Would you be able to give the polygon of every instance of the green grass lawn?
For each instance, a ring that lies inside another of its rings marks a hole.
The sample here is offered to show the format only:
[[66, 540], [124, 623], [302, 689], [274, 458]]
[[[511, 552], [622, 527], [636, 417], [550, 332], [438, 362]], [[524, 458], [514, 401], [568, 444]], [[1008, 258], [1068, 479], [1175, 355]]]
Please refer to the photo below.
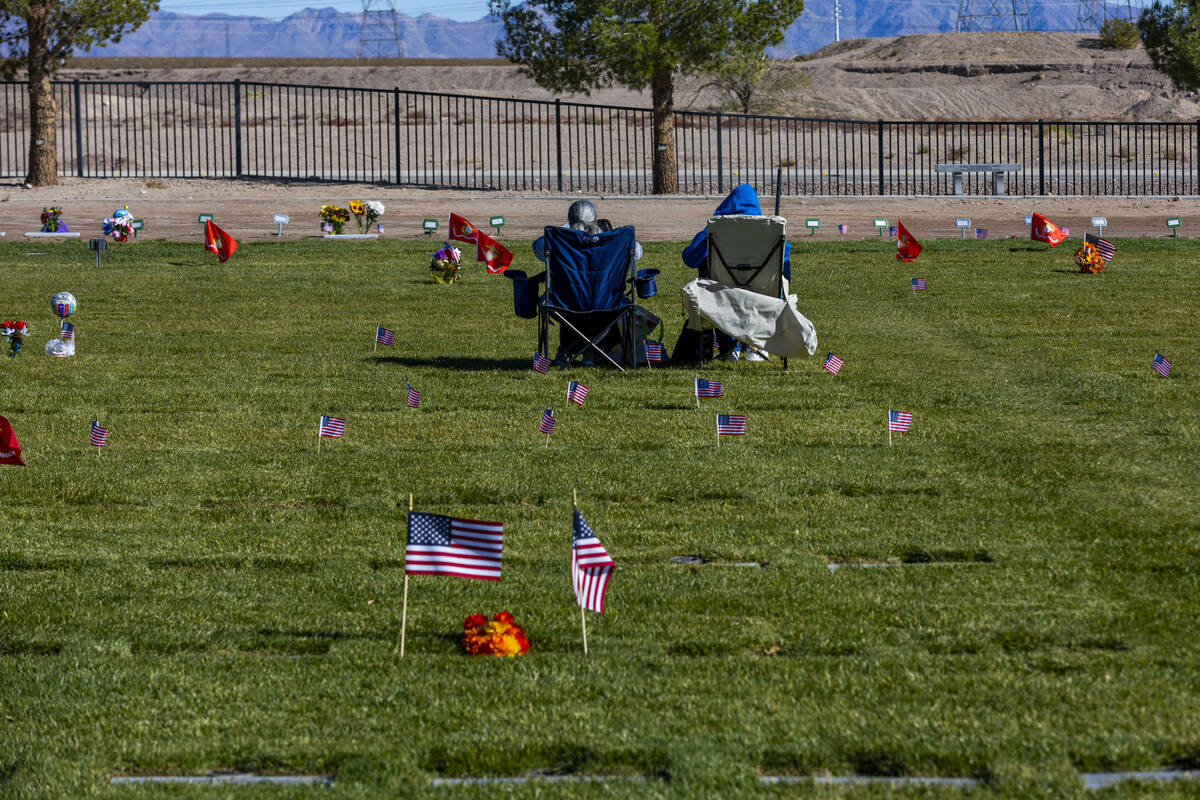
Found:
[[[982, 789], [899, 789], [892, 796], [1082, 797], [1076, 772], [1200, 766], [1200, 545], [1199, 242], [1117, 239], [1117, 261], [1098, 277], [1076, 274], [1070, 250], [1020, 241], [933, 241], [915, 264], [899, 265], [887, 240], [814, 244], [799, 240], [793, 253], [794, 289], [820, 337], [818, 357], [777, 364], [716, 365], [701, 374], [724, 382], [726, 397], [694, 407], [691, 370], [667, 368], [623, 374], [597, 367], [533, 374], [535, 323], [512, 316], [511, 282], [472, 268], [465, 283], [445, 288], [428, 279], [428, 242], [246, 244], [223, 266], [194, 246], [150, 241], [109, 250], [99, 270], [81, 243], [0, 244], [1, 316], [26, 319], [34, 333], [19, 358], [0, 360], [1, 412], [15, 425], [28, 467], [0, 469], [0, 792], [3, 797], [759, 796], [869, 796], [885, 790], [759, 786], [759, 774], [945, 775], [983, 778]], [[410, 580], [406, 658], [398, 657], [408, 494], [419, 509], [505, 523], [503, 582], [417, 577]], [[589, 656], [584, 656], [568, 567], [571, 493], [617, 563], [604, 615], [588, 614]], [[217, 769], [336, 775], [332, 788], [110, 786], [112, 774], [198, 774]], [[463, 617], [509, 609], [530, 635], [532, 651], [519, 660], [471, 660], [457, 650]], [[648, 782], [433, 788], [434, 777], [515, 776], [539, 771], [652, 776]], [[642, 265], [662, 269], [650, 307], [666, 321], [668, 346], [679, 333], [680, 245], [650, 244]], [[77, 295], [78, 356], [60, 361], [40, 352], [57, 327], [48, 300], [59, 289]], [[749, 434], [715, 443], [715, 412], [745, 413]], [[1124, 786], [1095, 796], [1187, 796], [1194, 786]], [[346, 418], [346, 437], [316, 445], [320, 414]], [[887, 444], [887, 409], [913, 412], [912, 430]], [[397, 330], [397, 347], [371, 352], [375, 324]], [[87, 444], [92, 418], [111, 429], [102, 456]], [[564, 401], [569, 378], [591, 387], [583, 408]], [[827, 563], [890, 561], [905, 566], [829, 571]], [[536, 429], [545, 407], [560, 417], [550, 444]], [[1176, 365], [1165, 380], [1149, 371], [1156, 350]], [[819, 369], [829, 349], [846, 361], [838, 377]], [[406, 380], [424, 393], [420, 410], [405, 407]], [[672, 564], [678, 555], [703, 556], [704, 565]], [[525, 242], [513, 267], [530, 269]]]

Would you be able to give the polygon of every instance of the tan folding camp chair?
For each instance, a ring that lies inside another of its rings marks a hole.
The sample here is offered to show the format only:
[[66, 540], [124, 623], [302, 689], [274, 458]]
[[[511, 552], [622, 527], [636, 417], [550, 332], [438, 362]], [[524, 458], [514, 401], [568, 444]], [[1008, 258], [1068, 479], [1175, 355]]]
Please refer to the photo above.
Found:
[[[774, 298], [786, 298], [787, 284], [783, 274], [785, 256], [786, 220], [778, 216], [742, 215], [712, 216], [707, 223], [708, 252], [707, 259], [707, 277], [726, 286], [743, 289]], [[782, 358], [783, 368], [787, 368], [787, 358]]]

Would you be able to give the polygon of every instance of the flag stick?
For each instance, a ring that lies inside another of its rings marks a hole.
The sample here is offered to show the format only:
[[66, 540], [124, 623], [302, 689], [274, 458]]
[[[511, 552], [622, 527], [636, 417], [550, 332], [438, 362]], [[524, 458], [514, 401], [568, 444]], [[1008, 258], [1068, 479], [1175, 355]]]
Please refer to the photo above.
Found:
[[582, 605], [580, 606], [581, 616], [581, 624], [583, 644], [583, 651], [586, 656], [588, 652], [587, 643], [586, 620], [586, 610]]
[[[402, 627], [401, 632], [400, 655], [402, 659], [405, 654], [406, 624], [407, 610], [407, 604], [409, 577], [406, 569], [403, 591], [402, 612]], [[413, 508], [413, 496], [410, 492], [409, 501], [409, 511], [412, 512]]]
[[716, 432], [716, 436], [717, 446], [719, 449], [720, 443], [719, 419], [719, 413], [716, 418], [717, 423]]
[[890, 425], [890, 410], [887, 417], [888, 439], [888, 447], [892, 446], [892, 433]]
[[694, 392], [696, 404], [696, 408], [699, 409], [700, 407], [698, 391], [698, 381], [699, 379], [697, 374], [694, 379]]

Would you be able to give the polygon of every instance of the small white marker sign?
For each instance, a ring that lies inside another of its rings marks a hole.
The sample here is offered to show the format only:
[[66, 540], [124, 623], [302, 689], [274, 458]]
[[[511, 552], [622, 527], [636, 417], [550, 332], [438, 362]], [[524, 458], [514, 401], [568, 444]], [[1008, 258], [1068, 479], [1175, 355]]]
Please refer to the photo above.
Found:
[[291, 221], [289, 215], [285, 214], [274, 214], [273, 222], [277, 224], [287, 224]]
[[1091, 218], [1091, 225], [1095, 227], [1104, 227], [1108, 225], [1106, 217], [1100, 216], [1095, 216]]
[[1167, 227], [1179, 227], [1181, 223], [1181, 218], [1171, 218], [1166, 221]]
[[210, 212], [205, 214], [200, 214], [198, 217], [198, 223], [203, 224], [213, 220], [214, 216]]
[[1024, 224], [1028, 226], [1032, 224], [1032, 216], [1027, 214], [1024, 218]]

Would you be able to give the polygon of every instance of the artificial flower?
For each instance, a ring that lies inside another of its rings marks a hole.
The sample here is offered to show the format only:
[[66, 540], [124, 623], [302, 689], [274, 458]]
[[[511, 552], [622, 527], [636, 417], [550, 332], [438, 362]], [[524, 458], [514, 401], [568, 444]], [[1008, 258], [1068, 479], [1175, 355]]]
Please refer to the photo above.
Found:
[[461, 251], [457, 248], [451, 246], [448, 242], [444, 242], [442, 247], [434, 253], [429, 268], [432, 276], [437, 283], [445, 284], [458, 282], [461, 278]]

